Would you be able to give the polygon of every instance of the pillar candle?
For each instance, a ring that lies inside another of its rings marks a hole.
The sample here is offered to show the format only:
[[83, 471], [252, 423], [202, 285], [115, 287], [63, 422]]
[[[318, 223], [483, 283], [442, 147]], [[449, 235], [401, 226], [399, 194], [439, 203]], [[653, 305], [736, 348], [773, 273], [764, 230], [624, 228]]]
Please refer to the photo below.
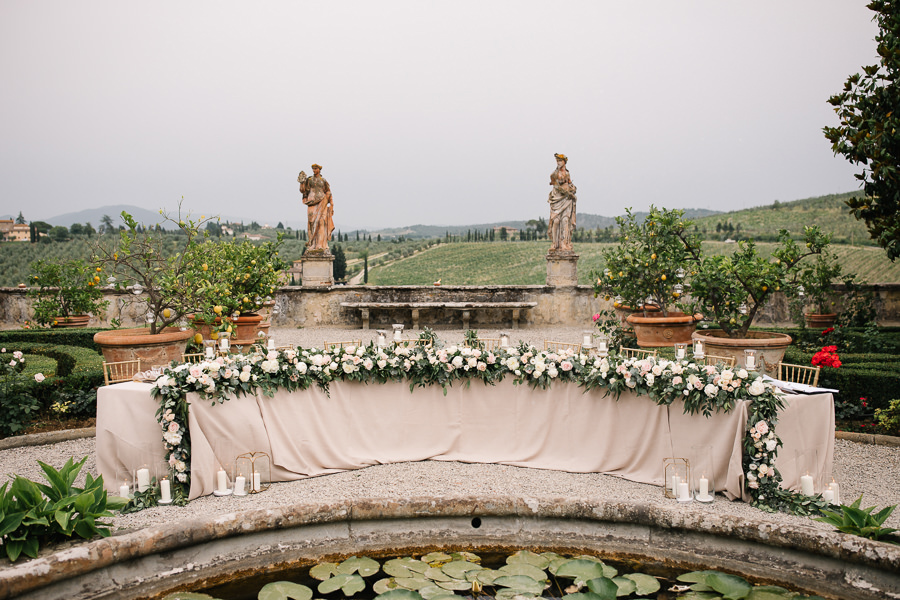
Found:
[[678, 500], [686, 500], [690, 498], [690, 494], [689, 487], [688, 483], [685, 481], [681, 481], [678, 485]]
[[702, 476], [699, 480], [699, 496], [702, 498], [706, 498], [709, 494], [708, 479]]
[[145, 492], [149, 488], [150, 482], [150, 476], [149, 469], [145, 468], [137, 469], [138, 492]]
[[834, 504], [839, 505], [841, 504], [840, 493], [840, 487], [838, 483], [833, 480], [830, 485], [830, 489], [832, 490], [834, 498], [833, 501]]
[[678, 488], [680, 481], [680, 477], [677, 475], [673, 475], [671, 478], [671, 490], [672, 494], [677, 496], [678, 492]]
[[261, 491], [261, 478], [259, 472], [254, 472], [253, 475], [252, 486], [252, 490], [257, 492]]
[[755, 357], [753, 356], [747, 356], [746, 359], [746, 368], [751, 370], [755, 368]]
[[834, 504], [834, 494], [833, 490], [829, 489], [827, 489], [823, 492], [822, 496], [824, 501], [828, 502], [830, 504]]
[[809, 474], [804, 475], [800, 478], [801, 482], [801, 493], [807, 496], [811, 496], [814, 495], [814, 488], [813, 479]]
[[680, 360], [684, 359], [685, 353], [684, 348], [678, 348], [676, 351], [676, 360]]
[[267, 349], [270, 350], [275, 350], [275, 343], [273, 339], [269, 339], [267, 345]]
[[227, 491], [227, 476], [225, 471], [220, 469], [217, 473], [217, 491], [222, 492]]
[[128, 485], [124, 483], [120, 486], [119, 491], [119, 495], [122, 497], [128, 497], [130, 490]]
[[205, 349], [205, 357], [210, 359], [214, 358], [214, 350], [211, 346], [207, 346]]
[[243, 495], [246, 493], [245, 489], [246, 479], [242, 475], [236, 476], [235, 483], [234, 494], [239, 495]]
[[170, 483], [168, 479], [165, 478], [160, 481], [160, 486], [161, 496], [160, 500], [167, 503], [172, 501]]

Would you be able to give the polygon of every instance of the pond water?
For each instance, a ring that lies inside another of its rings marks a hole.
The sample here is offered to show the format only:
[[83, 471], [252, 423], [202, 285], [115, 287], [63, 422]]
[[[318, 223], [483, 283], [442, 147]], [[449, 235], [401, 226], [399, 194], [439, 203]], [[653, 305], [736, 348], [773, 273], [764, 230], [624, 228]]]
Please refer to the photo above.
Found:
[[[616, 598], [643, 598], [659, 600], [717, 600], [721, 598], [768, 600], [818, 598], [788, 584], [773, 586], [717, 571], [687, 571], [666, 566], [663, 562], [601, 559], [591, 555], [577, 555], [522, 550], [499, 553], [493, 549], [482, 551], [442, 551], [415, 555], [336, 558], [331, 561], [273, 572], [251, 574], [207, 588], [194, 590], [222, 600], [308, 600], [312, 598], [370, 600], [452, 600], [466, 598], [470, 600], [512, 600], [538, 598], [574, 600], [610, 600]], [[173, 593], [168, 600], [191, 597]]]

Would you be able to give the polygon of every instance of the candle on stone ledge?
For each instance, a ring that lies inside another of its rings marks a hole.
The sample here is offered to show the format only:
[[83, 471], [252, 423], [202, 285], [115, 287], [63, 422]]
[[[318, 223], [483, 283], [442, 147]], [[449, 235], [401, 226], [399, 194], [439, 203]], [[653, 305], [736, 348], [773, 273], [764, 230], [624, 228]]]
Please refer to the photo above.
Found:
[[145, 492], [149, 488], [150, 482], [150, 474], [149, 469], [145, 468], [141, 468], [137, 470], [137, 474], [138, 492]]
[[678, 500], [683, 501], [690, 500], [690, 495], [689, 486], [687, 481], [680, 481], [678, 485]]
[[829, 486], [833, 493], [834, 499], [833, 497], [833, 502], [836, 506], [841, 504], [840, 493], [840, 485], [833, 479]]
[[253, 475], [252, 484], [252, 490], [257, 492], [261, 492], [261, 477], [259, 472], [254, 471]]
[[227, 475], [224, 470], [220, 469], [217, 473], [217, 486], [216, 491], [221, 492], [227, 491]]
[[234, 491], [234, 495], [245, 495], [246, 493], [245, 487], [246, 483], [246, 478], [242, 474], [237, 476], [235, 480]]
[[122, 497], [126, 497], [126, 499], [129, 495], [130, 489], [127, 483], [123, 483], [119, 488], [119, 495]]
[[676, 498], [679, 491], [680, 477], [676, 474], [671, 477], [671, 492]]
[[702, 498], [707, 498], [709, 495], [708, 479], [704, 475], [699, 479], [699, 496]]
[[829, 488], [823, 491], [822, 496], [824, 501], [830, 504], [834, 504], [834, 493], [829, 484]]
[[813, 478], [808, 474], [801, 476], [800, 480], [801, 482], [801, 491], [803, 495], [810, 496], [814, 496], [814, 485]]
[[160, 501], [166, 503], [172, 502], [170, 482], [166, 477], [160, 481], [160, 490], [161, 496]]

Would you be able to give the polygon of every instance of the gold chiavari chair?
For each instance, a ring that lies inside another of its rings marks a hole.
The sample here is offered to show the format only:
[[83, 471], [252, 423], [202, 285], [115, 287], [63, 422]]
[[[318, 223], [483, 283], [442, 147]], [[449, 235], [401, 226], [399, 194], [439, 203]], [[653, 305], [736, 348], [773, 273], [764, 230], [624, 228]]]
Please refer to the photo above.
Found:
[[720, 363], [726, 368], [733, 368], [736, 361], [734, 357], [721, 356], [706, 354], [704, 360], [706, 365], [718, 366]]
[[808, 366], [779, 362], [778, 367], [778, 379], [782, 381], [809, 385], [814, 387], [817, 386], [821, 367], [819, 366]]
[[655, 357], [659, 354], [657, 350], [649, 350], [620, 346], [619, 353], [622, 357], [629, 358], [646, 358]]
[[141, 361], [139, 357], [138, 359], [112, 362], [103, 361], [103, 369], [105, 385], [122, 382], [131, 381], [137, 373], [141, 371]]
[[544, 340], [544, 350], [548, 350], [554, 352], [559, 352], [569, 350], [576, 354], [580, 353], [582, 348], [581, 344], [564, 342]]

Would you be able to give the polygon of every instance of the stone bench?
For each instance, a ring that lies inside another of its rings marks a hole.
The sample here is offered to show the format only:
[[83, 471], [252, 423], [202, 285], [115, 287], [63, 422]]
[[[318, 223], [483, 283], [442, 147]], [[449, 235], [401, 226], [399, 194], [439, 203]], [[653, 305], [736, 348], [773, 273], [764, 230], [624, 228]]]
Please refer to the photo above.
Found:
[[340, 306], [345, 308], [360, 309], [364, 329], [369, 329], [370, 311], [374, 309], [410, 309], [412, 314], [413, 329], [419, 329], [420, 309], [448, 309], [462, 311], [463, 328], [468, 330], [472, 311], [482, 309], [510, 309], [512, 313], [512, 329], [518, 329], [522, 310], [535, 307], [538, 302], [341, 302]]

